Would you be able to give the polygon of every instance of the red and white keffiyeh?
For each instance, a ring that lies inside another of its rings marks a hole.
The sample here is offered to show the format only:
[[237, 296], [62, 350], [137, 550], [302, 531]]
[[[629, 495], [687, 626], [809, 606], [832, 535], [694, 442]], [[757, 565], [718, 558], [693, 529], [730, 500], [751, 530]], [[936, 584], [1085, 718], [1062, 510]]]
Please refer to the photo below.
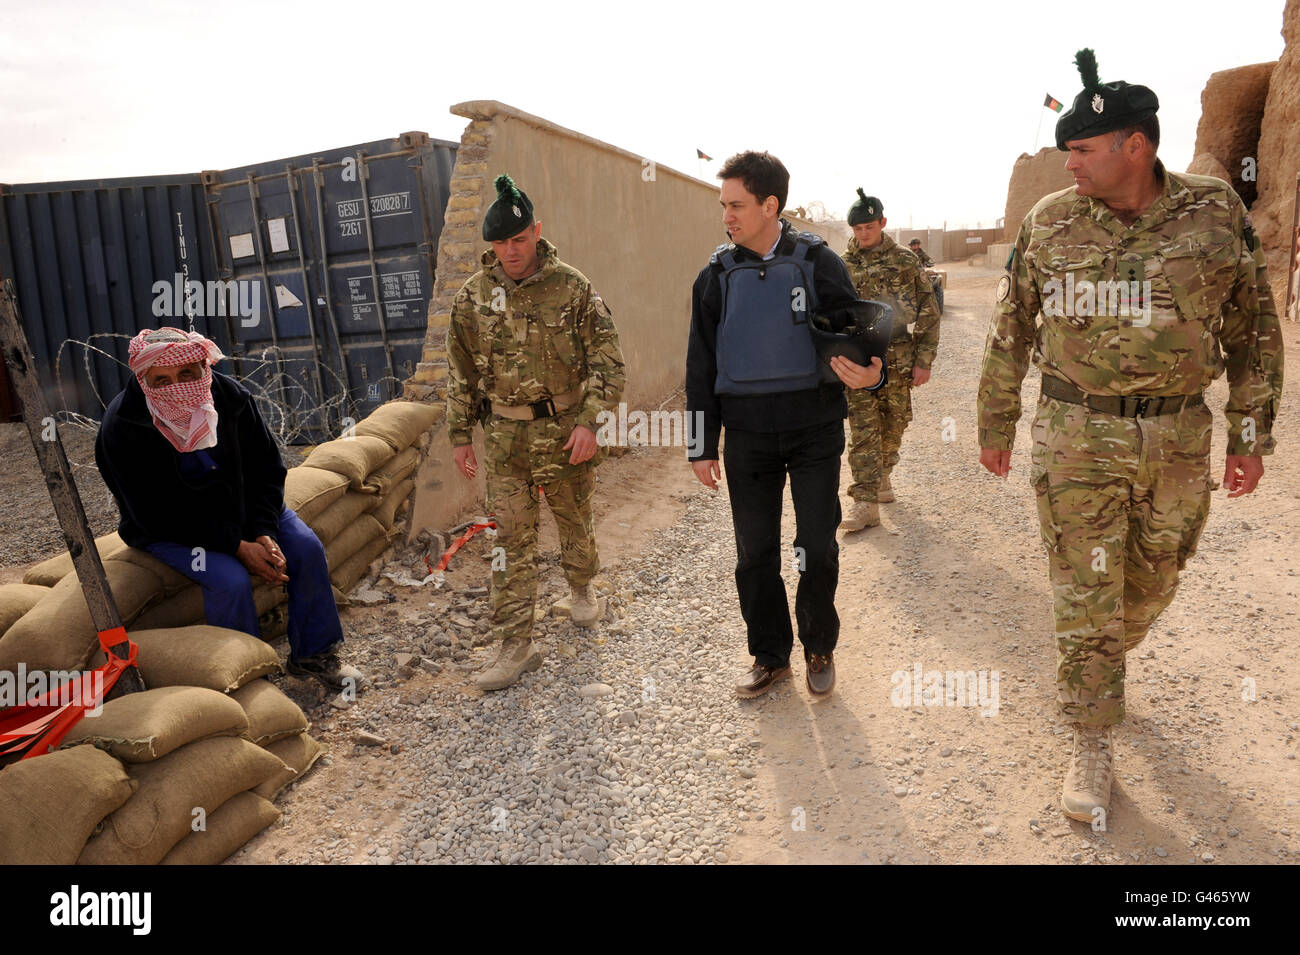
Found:
[[[217, 415], [211, 392], [212, 378], [211, 365], [224, 357], [215, 343], [196, 332], [185, 332], [172, 327], [155, 330], [142, 330], [128, 345], [128, 364], [140, 384], [155, 425], [179, 453], [216, 446], [217, 441]], [[187, 365], [196, 362], [206, 362], [203, 377], [197, 381], [176, 383], [159, 388], [151, 388], [147, 382], [147, 371], [157, 366], [170, 367]]]

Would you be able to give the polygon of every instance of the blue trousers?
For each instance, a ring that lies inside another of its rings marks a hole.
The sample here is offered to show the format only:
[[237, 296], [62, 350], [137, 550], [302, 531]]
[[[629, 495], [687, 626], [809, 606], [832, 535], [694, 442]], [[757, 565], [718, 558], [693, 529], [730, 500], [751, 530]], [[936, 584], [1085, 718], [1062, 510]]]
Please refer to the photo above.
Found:
[[[289, 608], [287, 629], [292, 658], [301, 658], [325, 651], [343, 640], [342, 626], [333, 597], [324, 547], [313, 531], [291, 510], [284, 506], [275, 539], [285, 557]], [[199, 562], [190, 545], [159, 541], [144, 548], [152, 555], [202, 586], [206, 624], [245, 632], [260, 638], [258, 615], [253, 599], [251, 574], [234, 555], [208, 551]]]

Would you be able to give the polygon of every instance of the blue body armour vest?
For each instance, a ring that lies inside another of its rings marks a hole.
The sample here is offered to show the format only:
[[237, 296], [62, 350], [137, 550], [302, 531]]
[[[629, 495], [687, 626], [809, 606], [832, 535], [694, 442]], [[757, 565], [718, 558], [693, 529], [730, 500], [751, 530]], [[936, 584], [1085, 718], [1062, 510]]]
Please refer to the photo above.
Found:
[[825, 241], [812, 233], [798, 232], [793, 252], [764, 261], [738, 257], [738, 249], [731, 244], [718, 247], [709, 261], [721, 265], [722, 314], [716, 338], [717, 375], [714, 390], [717, 395], [748, 395], [789, 392], [816, 388], [822, 381], [809, 321], [816, 308], [812, 259]]

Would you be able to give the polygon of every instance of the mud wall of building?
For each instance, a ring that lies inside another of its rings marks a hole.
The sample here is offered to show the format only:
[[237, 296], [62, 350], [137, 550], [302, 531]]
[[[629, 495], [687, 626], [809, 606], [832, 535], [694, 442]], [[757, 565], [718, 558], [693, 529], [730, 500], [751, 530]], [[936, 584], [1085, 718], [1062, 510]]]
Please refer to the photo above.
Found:
[[[716, 187], [637, 155], [494, 101], [473, 101], [453, 106], [452, 113], [470, 120], [460, 143], [437, 261], [437, 278], [422, 361], [404, 387], [406, 398], [444, 403], [447, 372], [445, 342], [453, 296], [480, 264], [479, 257], [488, 245], [481, 239], [481, 219], [495, 197], [493, 179], [508, 172], [532, 200], [545, 237], [555, 244], [562, 259], [585, 274], [610, 306], [619, 332], [628, 376], [625, 398], [630, 410], [653, 408], [683, 382], [692, 282], [713, 248], [725, 240]], [[445, 528], [483, 497], [483, 477], [468, 481], [455, 471], [445, 431], [438, 430], [418, 480], [412, 529]]]

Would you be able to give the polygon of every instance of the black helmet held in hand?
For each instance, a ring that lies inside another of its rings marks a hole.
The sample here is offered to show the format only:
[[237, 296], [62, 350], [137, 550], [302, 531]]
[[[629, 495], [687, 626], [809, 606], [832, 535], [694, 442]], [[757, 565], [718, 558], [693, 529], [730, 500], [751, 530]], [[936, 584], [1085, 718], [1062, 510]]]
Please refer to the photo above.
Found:
[[811, 317], [811, 332], [818, 355], [822, 380], [829, 383], [837, 383], [841, 381], [830, 366], [830, 359], [838, 354], [862, 366], [869, 365], [872, 357], [879, 357], [883, 365], [892, 334], [893, 310], [890, 305], [874, 300], [860, 300], [837, 309], [823, 309]]

